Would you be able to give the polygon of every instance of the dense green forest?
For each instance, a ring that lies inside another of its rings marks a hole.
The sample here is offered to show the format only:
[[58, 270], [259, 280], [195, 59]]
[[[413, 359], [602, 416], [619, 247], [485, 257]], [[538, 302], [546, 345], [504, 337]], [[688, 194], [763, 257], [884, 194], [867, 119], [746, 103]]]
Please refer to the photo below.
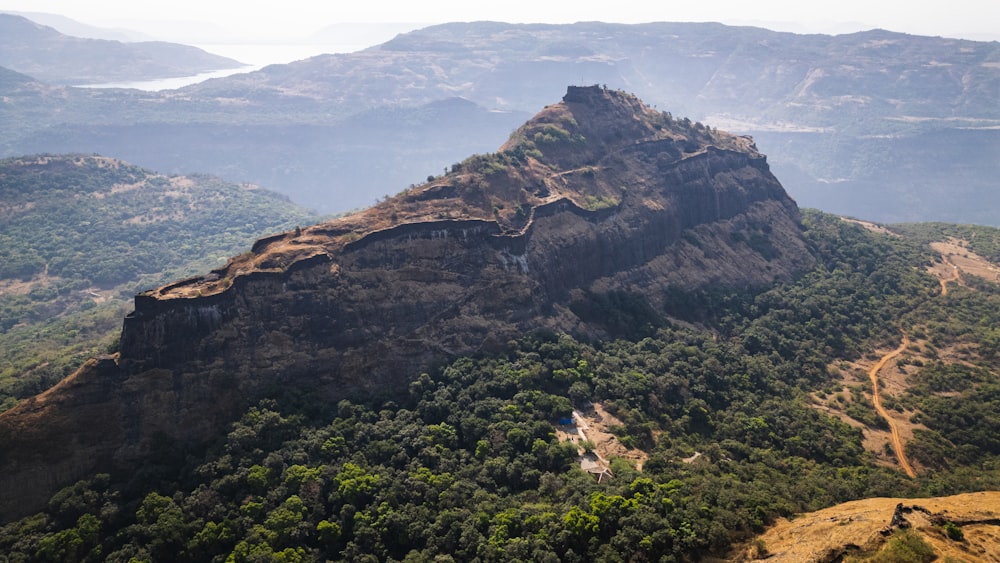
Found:
[[264, 235], [317, 221], [317, 217], [274, 193], [256, 187], [235, 185], [209, 176], [165, 176], [119, 161], [97, 156], [58, 156], [45, 155], [0, 160], [0, 411], [13, 405], [16, 400], [42, 391], [78, 367], [86, 359], [113, 347], [123, 316], [136, 292], [217, 267]]
[[[796, 281], [757, 292], [727, 290], [671, 291], [663, 311], [637, 306], [627, 295], [595, 296], [590, 312], [605, 310], [622, 339], [585, 342], [565, 334], [539, 333], [511, 342], [506, 354], [459, 358], [430, 368], [404, 390], [379, 396], [348, 397], [334, 405], [286, 389], [250, 408], [219, 442], [197, 449], [166, 442], [138, 473], [127, 475], [97, 475], [55, 494], [45, 511], [0, 528], [0, 552], [12, 561], [688, 561], [748, 539], [778, 517], [863, 497], [937, 495], [1000, 487], [1000, 393], [994, 371], [1000, 344], [1000, 289], [975, 279], [945, 296], [924, 267], [935, 258], [920, 239], [874, 233], [826, 214], [806, 212], [805, 231], [819, 265]], [[818, 409], [815, 396], [836, 390], [839, 363], [897, 344], [904, 330], [918, 343], [920, 355], [903, 356], [913, 380], [906, 394], [892, 399], [897, 408], [915, 408], [924, 426], [907, 450], [925, 469], [916, 480], [880, 463], [862, 447], [862, 431]], [[557, 421], [596, 401], [623, 422], [614, 431], [620, 443], [649, 452], [641, 471], [625, 459], [610, 459], [614, 477], [600, 482], [579, 467], [577, 445], [556, 439]], [[646, 326], [640, 335], [626, 328]], [[946, 350], [964, 354], [958, 362]]]

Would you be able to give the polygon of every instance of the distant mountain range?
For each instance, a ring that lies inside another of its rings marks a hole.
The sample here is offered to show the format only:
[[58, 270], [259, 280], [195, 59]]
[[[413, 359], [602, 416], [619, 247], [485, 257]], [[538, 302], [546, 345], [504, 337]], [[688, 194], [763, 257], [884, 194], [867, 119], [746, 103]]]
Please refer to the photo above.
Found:
[[571, 84], [598, 84], [636, 94], [662, 110], [722, 129], [753, 136], [788, 190], [802, 206], [884, 222], [927, 220], [998, 224], [1000, 144], [1000, 43], [914, 36], [878, 30], [839, 36], [785, 34], [758, 28], [691, 23], [534, 25], [479, 22], [438, 25], [400, 35], [384, 44], [355, 53], [326, 55], [157, 94], [118, 90], [82, 92], [17, 81], [3, 89], [9, 100], [0, 113], [13, 126], [0, 149], [4, 155], [73, 151], [100, 152], [167, 172], [207, 171], [233, 180], [257, 182], [289, 195], [296, 201], [328, 213], [363, 206], [438, 172], [469, 153], [495, 150], [518, 124]]
[[19, 15], [0, 13], [0, 65], [49, 83], [67, 85], [95, 84], [126, 80], [142, 80], [192, 75], [206, 71], [236, 68], [243, 66], [241, 62], [209, 53], [195, 47], [158, 41], [146, 41], [131, 43], [114, 40], [76, 37], [62, 34], [54, 28], [39, 24]]
[[8, 14], [16, 16], [21, 16], [35, 23], [53, 28], [65, 35], [81, 38], [98, 39], [127, 42], [151, 41], [156, 39], [143, 33], [128, 29], [108, 28], [89, 25], [65, 16], [51, 13], [37, 12], [0, 11], [0, 14]]

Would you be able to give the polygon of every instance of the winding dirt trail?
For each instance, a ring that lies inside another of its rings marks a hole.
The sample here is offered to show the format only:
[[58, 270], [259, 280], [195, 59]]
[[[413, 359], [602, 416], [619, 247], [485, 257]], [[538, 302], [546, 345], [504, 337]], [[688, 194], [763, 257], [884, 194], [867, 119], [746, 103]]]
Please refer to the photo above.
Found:
[[[872, 388], [873, 403], [877, 413], [886, 420], [890, 428], [892, 446], [897, 459], [901, 467], [908, 476], [912, 478], [916, 476], [915, 472], [906, 456], [898, 427], [882, 404], [880, 395], [878, 374], [888, 362], [906, 350], [910, 343], [908, 336], [904, 332], [902, 342], [898, 348], [883, 356], [869, 371]], [[941, 246], [946, 243], [935, 243], [941, 247], [935, 249], [941, 254], [942, 264], [945, 270], [938, 269], [936, 273], [940, 283], [942, 296], [947, 296], [949, 292], [949, 283], [955, 283], [961, 286], [965, 285], [962, 275], [962, 269], [952, 260], [951, 247]]]
[[873, 404], [879, 415], [885, 419], [890, 428], [893, 449], [901, 467], [909, 477], [914, 478], [916, 474], [905, 454], [898, 428], [881, 403], [878, 381], [878, 374], [888, 361], [902, 353], [910, 344], [908, 337], [904, 332], [902, 342], [898, 348], [885, 355], [870, 369], [869, 374], [872, 385]]
[[952, 272], [952, 276], [948, 278], [939, 278], [941, 289], [941, 295], [945, 296], [948, 295], [948, 282], [953, 281], [960, 285], [964, 285], [959, 268], [952, 262], [948, 255], [942, 255], [942, 259], [946, 266], [951, 268]]

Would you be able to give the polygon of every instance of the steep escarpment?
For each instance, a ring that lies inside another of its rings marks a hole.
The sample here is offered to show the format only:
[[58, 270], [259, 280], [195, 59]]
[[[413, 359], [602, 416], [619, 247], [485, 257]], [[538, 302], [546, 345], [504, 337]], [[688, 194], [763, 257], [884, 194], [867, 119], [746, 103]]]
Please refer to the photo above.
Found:
[[391, 392], [436, 359], [502, 348], [515, 335], [543, 328], [601, 336], [605, 328], [574, 315], [575, 305], [606, 292], [627, 292], [657, 311], [668, 287], [761, 286], [792, 277], [814, 261], [800, 234], [798, 212], [749, 138], [733, 136], [652, 110], [628, 94], [592, 87], [570, 89], [562, 102], [548, 107], [517, 131], [498, 153], [470, 157], [447, 173], [347, 218], [269, 237], [216, 271], [138, 295], [123, 327], [120, 356], [86, 366], [71, 380], [0, 415], [0, 517], [6, 519], [32, 510], [59, 486], [94, 471], [129, 468], [162, 441], [200, 442], [213, 437], [244, 406], [278, 387], [304, 389], [332, 400], [359, 393]]

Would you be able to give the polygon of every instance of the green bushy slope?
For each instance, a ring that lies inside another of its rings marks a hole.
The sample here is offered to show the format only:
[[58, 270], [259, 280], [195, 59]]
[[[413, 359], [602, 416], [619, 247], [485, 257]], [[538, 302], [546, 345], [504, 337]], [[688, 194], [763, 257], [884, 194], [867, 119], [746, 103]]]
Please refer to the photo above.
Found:
[[[1000, 289], [974, 280], [945, 296], [921, 266], [933, 259], [927, 247], [911, 239], [874, 233], [829, 216], [806, 212], [806, 233], [820, 264], [797, 281], [759, 293], [675, 294], [654, 335], [634, 340], [582, 342], [560, 334], [535, 334], [513, 342], [505, 354], [463, 358], [430, 368], [407, 388], [325, 405], [301, 395], [274, 397], [254, 407], [207, 451], [185, 451], [168, 442], [138, 475], [99, 476], [66, 489], [51, 499], [48, 510], [0, 529], [0, 547], [11, 560], [294, 561], [507, 561], [687, 561], [708, 553], [723, 554], [731, 543], [751, 537], [776, 518], [863, 497], [941, 494], [1000, 487], [995, 427], [995, 337]], [[819, 408], [814, 397], [840, 378], [834, 365], [897, 342], [902, 328], [920, 342], [923, 356], [955, 347], [983, 352], [913, 367], [910, 388], [898, 401], [924, 410], [927, 437], [918, 437], [909, 453], [923, 464], [920, 476], [912, 480], [862, 448], [862, 431]], [[623, 445], [649, 453], [640, 471], [625, 458], [610, 458], [614, 479], [598, 481], [579, 468], [576, 446], [556, 439], [557, 422], [593, 400], [622, 421], [611, 430]], [[975, 416], [978, 424], [965, 430], [955, 425], [958, 416]], [[963, 391], [962, 401], [950, 401], [941, 391]]]
[[253, 186], [237, 185], [206, 176], [166, 176], [116, 160], [95, 156], [70, 155], [13, 158], [0, 161], [0, 403], [10, 406], [12, 399], [37, 393], [75, 369], [84, 360], [112, 345], [132, 296], [138, 291], [218, 266], [230, 256], [245, 251], [257, 237], [317, 221], [317, 217], [276, 194]]

